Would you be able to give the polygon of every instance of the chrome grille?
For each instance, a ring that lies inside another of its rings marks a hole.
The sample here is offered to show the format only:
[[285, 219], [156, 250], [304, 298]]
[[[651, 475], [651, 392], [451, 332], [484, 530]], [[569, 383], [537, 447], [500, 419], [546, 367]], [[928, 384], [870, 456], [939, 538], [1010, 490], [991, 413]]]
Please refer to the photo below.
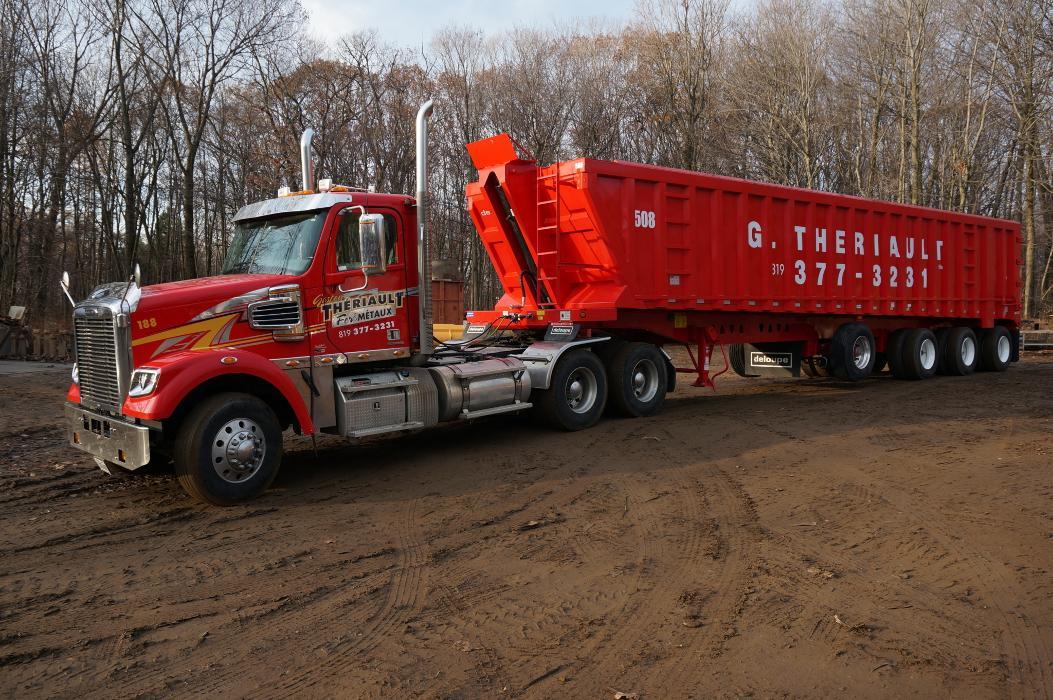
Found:
[[81, 400], [82, 404], [118, 411], [122, 402], [118, 364], [118, 352], [114, 322], [111, 315], [76, 315], [74, 319], [75, 337], [75, 344]]

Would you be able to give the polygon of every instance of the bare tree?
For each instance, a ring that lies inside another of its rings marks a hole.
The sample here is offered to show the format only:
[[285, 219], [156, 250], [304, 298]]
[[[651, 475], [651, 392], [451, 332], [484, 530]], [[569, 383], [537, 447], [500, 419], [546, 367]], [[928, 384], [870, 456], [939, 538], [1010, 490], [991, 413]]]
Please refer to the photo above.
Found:
[[198, 269], [194, 240], [196, 163], [218, 90], [245, 70], [254, 51], [265, 45], [281, 41], [288, 36], [298, 17], [298, 8], [280, 0], [190, 0], [172, 3], [165, 0], [149, 0], [147, 6], [135, 14], [150, 46], [143, 53], [154, 64], [152, 74], [160, 77], [168, 91], [165, 115], [168, 121], [173, 148], [179, 155], [179, 166], [182, 179], [182, 252], [186, 273], [195, 277]]

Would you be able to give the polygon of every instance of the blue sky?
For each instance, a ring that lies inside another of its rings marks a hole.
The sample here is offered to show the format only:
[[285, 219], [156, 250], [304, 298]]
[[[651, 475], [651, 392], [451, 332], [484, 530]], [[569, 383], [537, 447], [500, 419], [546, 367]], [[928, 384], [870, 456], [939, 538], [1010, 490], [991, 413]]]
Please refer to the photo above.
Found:
[[404, 46], [417, 47], [428, 40], [436, 29], [449, 25], [470, 25], [491, 33], [519, 25], [542, 26], [580, 22], [595, 18], [621, 24], [632, 19], [636, 0], [301, 0], [310, 17], [310, 30], [320, 40], [331, 41], [344, 34], [359, 30], [376, 29], [388, 42]]

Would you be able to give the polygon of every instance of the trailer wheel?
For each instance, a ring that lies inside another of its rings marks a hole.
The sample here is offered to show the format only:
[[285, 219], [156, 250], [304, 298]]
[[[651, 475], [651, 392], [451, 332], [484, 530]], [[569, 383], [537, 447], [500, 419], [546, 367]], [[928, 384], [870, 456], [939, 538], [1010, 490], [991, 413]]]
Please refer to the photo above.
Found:
[[877, 352], [875, 355], [875, 363], [871, 374], [877, 374], [883, 371], [887, 365], [887, 355], [883, 352]]
[[996, 326], [983, 332], [980, 344], [980, 351], [979, 355], [980, 369], [986, 371], [1005, 371], [1009, 366], [1012, 355], [1012, 342], [1008, 331], [1003, 326]]
[[229, 505], [252, 499], [264, 491], [276, 476], [282, 456], [282, 439], [280, 425], [272, 409], [255, 396], [239, 393], [223, 393], [208, 398], [192, 410], [179, 429], [174, 452], [176, 474], [183, 489], [192, 497], [216, 505]]
[[897, 379], [908, 379], [908, 374], [904, 362], [904, 354], [903, 350], [906, 338], [911, 329], [898, 329], [891, 333], [887, 341], [885, 354], [888, 361], [890, 373]]
[[942, 327], [933, 329], [937, 344], [937, 363], [936, 374], [946, 375], [951, 373], [948, 369], [945, 359], [947, 356], [948, 339], [951, 327]]
[[578, 349], [570, 351], [560, 359], [553, 372], [549, 389], [536, 392], [535, 404], [539, 417], [553, 427], [569, 431], [581, 430], [593, 426], [598, 422], [606, 404], [608, 389], [606, 370], [597, 355], [589, 350]]
[[802, 370], [809, 378], [825, 378], [831, 376], [828, 361], [825, 355], [818, 355], [802, 358]]
[[874, 337], [872, 333], [865, 325], [857, 323], [847, 323], [838, 328], [830, 342], [829, 353], [829, 363], [834, 376], [844, 380], [859, 381], [870, 376], [874, 368], [876, 353]]
[[973, 329], [966, 327], [956, 327], [949, 330], [945, 338], [945, 344], [942, 365], [946, 374], [961, 376], [972, 374], [975, 370], [979, 362], [979, 349], [977, 339]]
[[925, 327], [909, 330], [903, 342], [902, 355], [904, 378], [917, 380], [930, 378], [936, 373], [938, 364], [938, 342], [934, 333]]
[[732, 344], [728, 346], [728, 357], [731, 368], [739, 377], [756, 377], [761, 376], [756, 374], [749, 374], [746, 369], [745, 354], [745, 346], [742, 344]]
[[652, 415], [659, 410], [664, 401], [668, 384], [667, 370], [665, 358], [655, 346], [640, 342], [624, 344], [610, 360], [607, 366], [607, 373], [609, 392], [608, 405], [612, 412], [618, 415], [629, 417], [639, 417]]

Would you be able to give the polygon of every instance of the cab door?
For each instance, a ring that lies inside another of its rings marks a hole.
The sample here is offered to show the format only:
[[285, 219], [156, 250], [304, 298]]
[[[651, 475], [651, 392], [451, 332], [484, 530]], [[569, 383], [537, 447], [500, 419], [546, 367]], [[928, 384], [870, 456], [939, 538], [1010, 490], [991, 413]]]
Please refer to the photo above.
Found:
[[[326, 254], [324, 279], [325, 289], [319, 306], [330, 344], [350, 362], [376, 361], [408, 356], [409, 352], [409, 317], [407, 303], [405, 227], [399, 213], [393, 209], [349, 206], [337, 211], [337, 223]], [[368, 263], [380, 259], [384, 261], [381, 269]], [[374, 241], [380, 241], [380, 250], [369, 250]], [[361, 233], [365, 233], [367, 250], [363, 251]], [[371, 228], [376, 229], [377, 237], [373, 237]]]

